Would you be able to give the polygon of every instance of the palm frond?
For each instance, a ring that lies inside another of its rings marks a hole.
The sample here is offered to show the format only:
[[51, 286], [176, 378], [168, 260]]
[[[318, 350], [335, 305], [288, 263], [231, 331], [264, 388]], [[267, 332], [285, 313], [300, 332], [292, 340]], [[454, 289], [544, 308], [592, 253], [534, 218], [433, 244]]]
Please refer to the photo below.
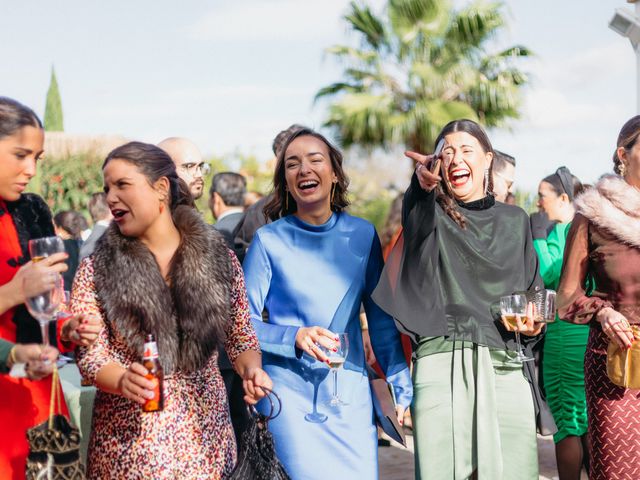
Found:
[[351, 84], [343, 82], [337, 82], [322, 88], [317, 92], [314, 98], [314, 102], [323, 97], [335, 95], [341, 93], [349, 93], [362, 92], [364, 89], [363, 85]]
[[375, 63], [379, 59], [379, 55], [374, 51], [367, 51], [343, 45], [336, 45], [326, 49], [325, 52], [340, 58], [345, 59], [354, 63], [361, 63], [371, 65]]
[[372, 11], [368, 6], [360, 6], [353, 0], [350, 5], [351, 11], [344, 18], [351, 26], [355, 30], [361, 33], [369, 46], [375, 50], [377, 50], [386, 45], [386, 34], [384, 24]]
[[451, 45], [453, 49], [462, 52], [471, 48], [478, 48], [501, 28], [505, 25], [505, 18], [501, 11], [501, 4], [497, 3], [487, 3], [481, 0], [478, 0], [455, 15], [445, 36], [445, 44]]

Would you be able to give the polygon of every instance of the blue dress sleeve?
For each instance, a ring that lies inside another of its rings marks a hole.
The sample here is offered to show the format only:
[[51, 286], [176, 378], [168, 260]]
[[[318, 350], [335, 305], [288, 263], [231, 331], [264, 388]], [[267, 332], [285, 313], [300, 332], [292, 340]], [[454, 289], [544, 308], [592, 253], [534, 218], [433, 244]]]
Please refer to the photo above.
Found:
[[379, 280], [383, 265], [383, 260], [379, 238], [374, 231], [371, 251], [367, 266], [365, 287], [363, 301], [367, 319], [372, 347], [377, 360], [386, 376], [388, 381], [394, 388], [397, 404], [406, 408], [412, 403], [413, 389], [409, 371], [403, 352], [399, 333], [391, 316], [386, 313], [371, 299], [371, 295]]
[[252, 323], [257, 335], [262, 351], [290, 358], [298, 358], [295, 344], [295, 338], [299, 327], [277, 325], [263, 321], [262, 314], [272, 281], [272, 273], [269, 258], [260, 237], [258, 231], [246, 254], [243, 265], [251, 318]]

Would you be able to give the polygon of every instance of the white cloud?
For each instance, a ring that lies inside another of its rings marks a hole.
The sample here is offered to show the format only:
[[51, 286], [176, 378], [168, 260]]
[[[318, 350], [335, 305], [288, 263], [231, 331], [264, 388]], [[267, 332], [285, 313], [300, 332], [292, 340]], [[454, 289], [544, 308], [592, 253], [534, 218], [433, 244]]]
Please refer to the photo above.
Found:
[[544, 83], [552, 84], [560, 88], [579, 88], [587, 84], [618, 78], [624, 75], [635, 75], [635, 57], [632, 49], [628, 42], [620, 38], [608, 44], [588, 49], [583, 51], [579, 51], [573, 56], [550, 62], [540, 62], [536, 64], [534, 72]]
[[334, 37], [339, 33], [340, 22], [335, 21], [345, 10], [348, 3], [343, 0], [324, 0], [320, 2], [304, 2], [297, 0], [280, 0], [229, 2], [223, 7], [217, 6], [188, 28], [188, 33], [192, 38], [201, 40], [254, 41], [284, 40], [293, 41], [298, 37], [302, 39]]

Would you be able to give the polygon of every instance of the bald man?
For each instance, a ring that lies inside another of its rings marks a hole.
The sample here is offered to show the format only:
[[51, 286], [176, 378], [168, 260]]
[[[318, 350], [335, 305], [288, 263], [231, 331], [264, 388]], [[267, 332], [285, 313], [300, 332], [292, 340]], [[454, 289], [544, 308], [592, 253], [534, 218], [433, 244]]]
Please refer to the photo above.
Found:
[[187, 138], [171, 137], [160, 142], [157, 146], [167, 152], [176, 165], [178, 175], [188, 186], [194, 199], [198, 199], [202, 196], [204, 188], [204, 176], [209, 172], [209, 165], [203, 161], [200, 151], [196, 145]]

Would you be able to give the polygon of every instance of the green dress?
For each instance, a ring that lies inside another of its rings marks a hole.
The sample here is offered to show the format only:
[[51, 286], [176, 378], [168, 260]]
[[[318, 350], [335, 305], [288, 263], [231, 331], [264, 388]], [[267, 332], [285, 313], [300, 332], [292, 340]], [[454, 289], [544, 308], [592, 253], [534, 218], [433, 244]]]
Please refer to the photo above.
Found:
[[[556, 322], [548, 324], [545, 338], [543, 362], [543, 381], [547, 397], [547, 401], [559, 431], [553, 436], [556, 443], [569, 436], [581, 436], [587, 432], [587, 411], [584, 380], [584, 358], [589, 332], [589, 326], [569, 323], [557, 320]], [[566, 237], [571, 223], [556, 225], [547, 238], [534, 240], [534, 247], [540, 259], [540, 272], [546, 288], [557, 289], [560, 280]]]
[[[417, 343], [414, 367], [414, 401], [412, 405], [417, 479], [469, 479], [476, 472], [478, 478], [497, 480], [523, 479], [532, 480], [539, 478], [536, 436], [536, 414], [532, 394], [533, 385], [525, 375], [523, 364], [515, 361], [514, 335], [504, 329], [499, 319], [499, 297], [543, 285], [538, 270], [538, 258], [533, 248], [528, 216], [520, 208], [498, 203], [491, 197], [459, 206], [466, 219], [466, 229], [459, 228], [435, 201], [435, 194], [423, 192], [414, 176], [404, 199], [403, 235], [388, 258], [383, 274], [373, 297], [380, 306], [394, 317], [399, 328]], [[530, 343], [537, 339], [523, 337], [523, 341]]]

